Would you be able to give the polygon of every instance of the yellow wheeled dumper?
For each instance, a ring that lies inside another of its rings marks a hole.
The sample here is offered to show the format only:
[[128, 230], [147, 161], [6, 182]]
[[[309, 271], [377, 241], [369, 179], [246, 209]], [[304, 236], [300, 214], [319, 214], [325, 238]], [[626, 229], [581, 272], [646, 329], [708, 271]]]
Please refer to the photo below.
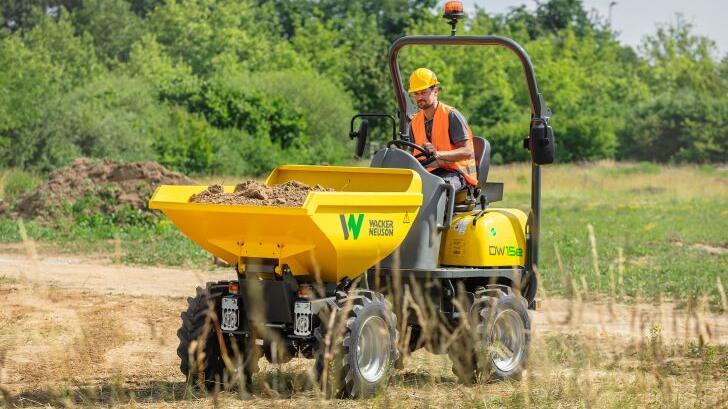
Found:
[[[392, 369], [401, 363], [401, 356], [423, 346], [436, 353], [449, 353], [456, 376], [467, 383], [486, 378], [518, 378], [526, 363], [530, 338], [529, 308], [535, 308], [540, 210], [540, 165], [553, 162], [554, 142], [547, 109], [539, 93], [530, 61], [523, 49], [510, 39], [491, 36], [454, 36], [458, 14], [447, 15], [453, 27], [452, 36], [414, 36], [398, 39], [389, 50], [389, 64], [399, 109], [399, 134], [394, 127], [388, 147], [375, 152], [369, 168], [326, 166], [280, 166], [265, 181], [270, 186], [293, 180], [330, 189], [310, 192], [301, 207], [279, 207], [194, 203], [189, 200], [206, 186], [160, 186], [148, 206], [162, 211], [189, 237], [211, 253], [234, 266], [236, 277], [229, 281], [209, 283], [190, 300], [178, 331], [182, 373], [211, 387], [232, 384], [249, 388], [260, 350], [270, 362], [284, 362], [294, 355], [315, 358], [316, 380], [330, 396], [368, 397], [387, 385]], [[523, 142], [533, 159], [531, 207], [528, 211], [490, 207], [502, 197], [503, 184], [487, 182], [491, 147], [484, 138], [473, 138], [479, 186], [457, 194], [442, 179], [429, 173], [412, 153], [423, 155], [424, 163], [430, 160], [424, 148], [409, 142], [408, 124], [414, 109], [403, 87], [396, 57], [402, 48], [413, 45], [443, 45], [502, 46], [517, 54], [523, 66], [532, 112], [529, 137]], [[351, 137], [357, 138], [357, 154], [361, 155], [368, 130], [365, 118], [357, 132], [352, 132], [355, 118], [381, 114], [359, 114], [353, 119]]]

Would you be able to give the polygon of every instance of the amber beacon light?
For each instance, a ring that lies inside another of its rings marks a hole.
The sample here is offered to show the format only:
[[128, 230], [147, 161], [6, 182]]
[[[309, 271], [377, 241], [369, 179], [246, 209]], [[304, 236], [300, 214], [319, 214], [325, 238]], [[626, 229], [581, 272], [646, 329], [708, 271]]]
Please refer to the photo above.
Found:
[[462, 1], [446, 1], [444, 5], [444, 11], [443, 18], [448, 19], [448, 23], [452, 26], [451, 34], [453, 37], [456, 33], [456, 27], [458, 20], [465, 17], [463, 7]]

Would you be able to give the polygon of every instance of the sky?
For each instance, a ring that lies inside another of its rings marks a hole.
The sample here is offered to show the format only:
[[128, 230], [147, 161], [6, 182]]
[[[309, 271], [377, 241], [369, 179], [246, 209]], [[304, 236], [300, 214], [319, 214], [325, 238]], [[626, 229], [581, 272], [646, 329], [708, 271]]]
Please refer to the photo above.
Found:
[[[682, 13], [686, 20], [692, 23], [694, 27], [694, 33], [705, 36], [716, 42], [718, 49], [718, 56], [722, 57], [728, 55], [728, 1], [722, 0], [614, 0], [618, 3], [612, 8], [612, 26], [620, 33], [618, 37], [621, 42], [633, 46], [638, 45], [644, 36], [654, 33], [656, 24], [674, 22], [676, 13]], [[463, 0], [466, 12], [474, 10], [473, 4], [477, 4], [490, 13], [499, 13], [507, 11], [511, 7], [518, 6], [524, 4], [531, 8], [535, 8], [535, 0]], [[594, 9], [604, 16], [608, 16], [609, 6], [612, 0], [583, 0], [583, 4], [588, 11]]]

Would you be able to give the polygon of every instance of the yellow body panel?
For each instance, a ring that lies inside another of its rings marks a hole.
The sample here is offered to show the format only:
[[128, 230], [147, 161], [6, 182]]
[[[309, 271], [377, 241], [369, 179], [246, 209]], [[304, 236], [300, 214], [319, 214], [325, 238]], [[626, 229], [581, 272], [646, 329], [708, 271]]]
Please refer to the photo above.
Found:
[[[311, 185], [317, 184], [336, 190], [332, 192], [310, 192], [301, 208], [189, 203], [190, 196], [203, 190], [207, 186], [160, 186], [149, 201], [149, 208], [162, 210], [184, 234], [211, 253], [232, 264], [237, 263], [244, 265], [249, 258], [279, 259], [280, 264], [288, 264], [294, 275], [319, 275], [324, 282], [338, 282], [345, 277], [355, 278], [391, 253], [404, 239], [422, 204], [421, 181], [419, 175], [412, 170], [355, 167], [287, 165], [276, 168], [265, 181], [268, 186], [295, 180]], [[235, 187], [225, 186], [225, 192], [231, 192]]]
[[445, 232], [442, 242], [440, 257], [440, 264], [444, 266], [493, 267], [503, 267], [524, 266], [526, 249], [525, 230], [527, 216], [523, 211], [515, 209], [505, 209], [493, 208], [488, 210], [473, 226], [473, 220], [478, 211], [455, 215], [449, 229]]

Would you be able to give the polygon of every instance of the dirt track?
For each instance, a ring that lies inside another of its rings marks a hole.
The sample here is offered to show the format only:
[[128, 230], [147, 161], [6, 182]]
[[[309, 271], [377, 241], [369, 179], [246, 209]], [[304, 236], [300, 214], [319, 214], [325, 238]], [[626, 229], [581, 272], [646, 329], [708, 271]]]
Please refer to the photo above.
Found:
[[[52, 256], [34, 260], [22, 254], [0, 253], [0, 380], [0, 386], [7, 392], [41, 402], [51, 401], [40, 392], [51, 385], [88, 384], [107, 385], [117, 381], [128, 383], [147, 381], [165, 382], [174, 387], [182, 382], [175, 353], [177, 342], [175, 334], [180, 312], [186, 305], [185, 298], [194, 292], [195, 287], [208, 281], [229, 278], [232, 273], [226, 269], [202, 272], [181, 269], [116, 265], [107, 260], [73, 256]], [[665, 303], [659, 306], [615, 304], [611, 307], [601, 303], [574, 304], [565, 299], [545, 299], [542, 310], [533, 313], [535, 337], [551, 334], [578, 334], [593, 340], [607, 339], [621, 341], [643, 339], [659, 324], [662, 338], [679, 342], [696, 340], [700, 332], [713, 344], [728, 344], [728, 314], [698, 314], [675, 308], [674, 304]], [[305, 359], [295, 365], [307, 365]], [[418, 361], [413, 366], [422, 368]]]
[[[186, 297], [194, 293], [194, 288], [209, 281], [229, 279], [232, 275], [232, 270], [219, 268], [211, 271], [197, 271], [173, 268], [118, 265], [107, 259], [72, 256], [56, 256], [40, 258], [34, 263], [25, 255], [0, 253], [0, 276], [47, 284], [63, 289], [92, 291], [99, 294], [108, 294], [136, 296]], [[675, 303], [664, 303], [660, 305], [637, 304], [633, 305], [615, 304], [610, 307], [607, 303], [581, 303], [564, 299], [544, 299], [542, 311], [532, 313], [536, 331], [580, 331], [625, 337], [640, 337], [648, 334], [650, 328], [656, 324], [661, 326], [663, 337], [688, 340], [694, 339], [696, 320], [699, 319], [708, 326], [710, 341], [718, 343], [728, 343], [728, 314], [707, 314], [700, 316], [676, 307]]]

